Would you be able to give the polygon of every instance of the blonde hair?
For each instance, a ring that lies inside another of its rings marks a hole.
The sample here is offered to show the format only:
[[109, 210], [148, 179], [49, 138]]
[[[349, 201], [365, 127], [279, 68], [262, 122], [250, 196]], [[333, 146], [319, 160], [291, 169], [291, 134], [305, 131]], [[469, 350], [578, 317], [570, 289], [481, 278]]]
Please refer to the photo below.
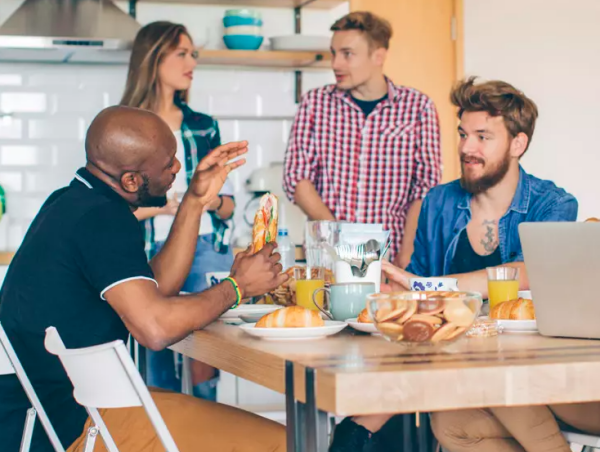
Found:
[[[159, 87], [158, 68], [164, 57], [178, 46], [182, 35], [191, 37], [184, 25], [172, 23], [167, 21], [157, 21], [149, 24], [140, 29], [134, 41], [129, 66], [125, 90], [120, 105], [145, 109], [152, 111], [157, 111], [159, 98]], [[175, 92], [175, 98], [187, 102], [188, 90], [181, 90]]]
[[341, 18], [334, 23], [330, 29], [332, 31], [338, 31], [357, 30], [363, 33], [366, 37], [369, 43], [371, 49], [375, 49], [382, 48], [389, 49], [389, 43], [393, 33], [391, 25], [389, 21], [370, 12], [362, 11], [355, 11]]

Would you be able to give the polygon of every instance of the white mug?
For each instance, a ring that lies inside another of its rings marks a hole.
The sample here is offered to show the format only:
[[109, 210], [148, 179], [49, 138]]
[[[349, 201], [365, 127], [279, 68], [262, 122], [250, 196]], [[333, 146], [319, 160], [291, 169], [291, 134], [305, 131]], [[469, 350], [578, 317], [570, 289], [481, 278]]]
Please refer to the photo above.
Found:
[[430, 278], [410, 278], [409, 281], [410, 286], [410, 290], [415, 291], [458, 291], [457, 280], [456, 278], [432, 277]]

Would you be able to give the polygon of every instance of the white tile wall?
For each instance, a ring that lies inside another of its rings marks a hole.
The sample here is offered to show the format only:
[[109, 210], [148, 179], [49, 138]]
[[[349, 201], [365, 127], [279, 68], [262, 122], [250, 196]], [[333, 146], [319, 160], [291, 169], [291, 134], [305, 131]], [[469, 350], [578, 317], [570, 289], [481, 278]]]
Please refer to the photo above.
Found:
[[[103, 65], [0, 63], [0, 183], [7, 191], [8, 212], [0, 229], [0, 249], [17, 249], [31, 220], [47, 196], [54, 190], [68, 183], [74, 171], [85, 163], [83, 141], [90, 122], [101, 109], [119, 102], [126, 78], [126, 65]], [[219, 120], [223, 142], [245, 139], [251, 142], [247, 165], [232, 175], [235, 186], [238, 209], [235, 216], [236, 236], [248, 231], [242, 220], [242, 210], [249, 198], [244, 188], [245, 181], [254, 169], [271, 162], [282, 161], [292, 119], [296, 110], [293, 73], [284, 71], [243, 71], [224, 68], [214, 69], [197, 69], [190, 99], [191, 108], [216, 116]], [[170, 20], [185, 23], [198, 43], [210, 48], [222, 48], [222, 18], [226, 6], [211, 7], [170, 4], [166, 5], [139, 3], [138, 20], [143, 24], [156, 20]], [[262, 8], [265, 37], [293, 33], [293, 14], [291, 9]], [[303, 32], [309, 34], [328, 34], [328, 28], [335, 19], [346, 13], [346, 5], [331, 11], [307, 10], [303, 12]], [[330, 72], [305, 72], [303, 91], [334, 81]], [[0, 22], [1, 24], [23, 0], [1, 0]], [[118, 5], [126, 10], [127, 4], [122, 2]]]

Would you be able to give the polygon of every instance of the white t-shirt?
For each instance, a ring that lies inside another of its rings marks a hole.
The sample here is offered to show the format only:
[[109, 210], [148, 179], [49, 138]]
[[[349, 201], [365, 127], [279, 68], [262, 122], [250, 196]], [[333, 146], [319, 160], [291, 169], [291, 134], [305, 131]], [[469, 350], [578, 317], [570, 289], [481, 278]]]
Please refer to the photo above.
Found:
[[[176, 158], [180, 161], [182, 166], [180, 170], [177, 174], [174, 182], [172, 188], [167, 195], [169, 198], [173, 198], [173, 192], [177, 193], [177, 196], [180, 202], [188, 187], [185, 166], [185, 154], [181, 130], [174, 132], [177, 144]], [[155, 242], [160, 242], [165, 241], [167, 237], [174, 220], [174, 216], [168, 215], [159, 215], [154, 218]], [[201, 220], [199, 235], [212, 234], [214, 231], [210, 214], [204, 213]], [[220, 192], [220, 195], [233, 196], [233, 186], [228, 178]]]

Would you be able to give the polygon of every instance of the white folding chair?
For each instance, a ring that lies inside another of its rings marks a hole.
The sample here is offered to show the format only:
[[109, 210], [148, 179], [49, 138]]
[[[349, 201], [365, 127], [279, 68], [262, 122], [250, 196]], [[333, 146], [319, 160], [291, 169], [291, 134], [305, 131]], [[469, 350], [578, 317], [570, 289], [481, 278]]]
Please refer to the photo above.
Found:
[[600, 437], [591, 435], [566, 431], [561, 432], [569, 444], [577, 444], [583, 446], [582, 452], [591, 452], [595, 450], [600, 450]]
[[74, 398], [81, 405], [85, 407], [94, 424], [88, 430], [84, 452], [92, 452], [97, 435], [101, 436], [109, 452], [119, 452], [97, 408], [121, 408], [142, 406], [145, 410], [167, 452], [178, 452], [177, 447], [134, 363], [123, 342], [119, 340], [100, 345], [78, 349], [67, 349], [55, 327], [46, 328], [45, 347], [49, 352], [59, 357], [74, 387]]
[[1, 324], [0, 325], [0, 375], [8, 375], [15, 374], [19, 380], [32, 406], [27, 412], [23, 434], [19, 451], [25, 452], [30, 450], [31, 443], [36, 417], [39, 417], [41, 423], [48, 436], [50, 441], [56, 452], [64, 452], [64, 449], [50, 421], [37, 396]]

